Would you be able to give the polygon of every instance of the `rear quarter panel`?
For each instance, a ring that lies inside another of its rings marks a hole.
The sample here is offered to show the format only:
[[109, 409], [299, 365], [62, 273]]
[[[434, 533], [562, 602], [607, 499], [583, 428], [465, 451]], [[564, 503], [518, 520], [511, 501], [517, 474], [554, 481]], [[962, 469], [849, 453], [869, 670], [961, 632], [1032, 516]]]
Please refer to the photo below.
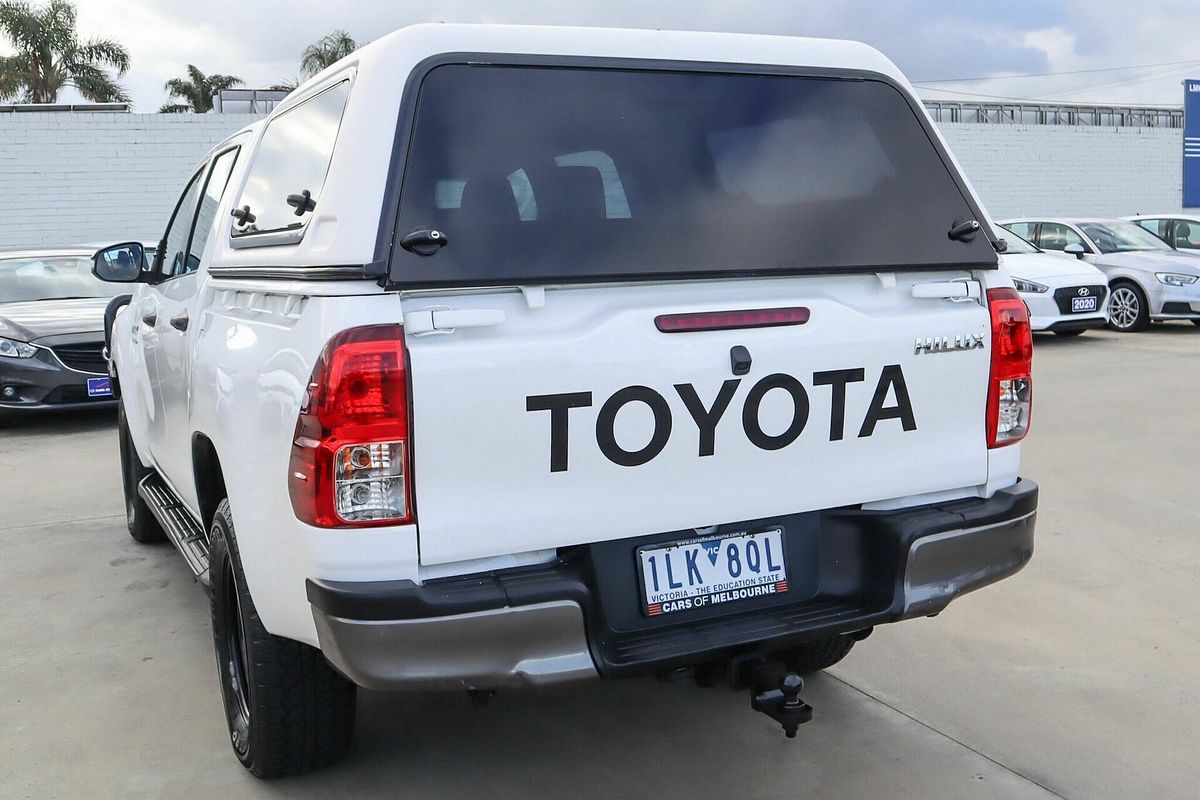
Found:
[[[316, 636], [304, 586], [308, 577], [359, 581], [416, 577], [417, 545], [415, 526], [323, 531], [300, 522], [292, 510], [288, 488], [288, 464], [297, 415], [314, 364], [327, 339], [344, 328], [399, 320], [399, 303], [395, 295], [383, 295], [373, 284], [353, 284], [343, 289], [359, 296], [312, 296], [302, 284], [276, 283], [265, 287], [231, 281], [212, 281], [204, 288], [203, 332], [198, 341], [193, 368], [192, 428], [212, 440], [219, 458], [236, 529], [237, 542], [251, 595], [268, 631], [316, 645]], [[328, 284], [321, 291], [338, 291]]]

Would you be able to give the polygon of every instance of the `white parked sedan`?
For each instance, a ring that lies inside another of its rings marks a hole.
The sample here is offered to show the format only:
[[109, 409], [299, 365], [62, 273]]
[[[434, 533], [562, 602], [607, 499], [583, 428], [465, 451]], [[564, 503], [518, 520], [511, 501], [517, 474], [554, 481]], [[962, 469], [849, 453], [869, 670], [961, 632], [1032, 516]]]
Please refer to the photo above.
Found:
[[1000, 226], [1033, 242], [1043, 250], [1069, 253], [1094, 266], [1104, 273], [1108, 281], [1110, 326], [1121, 333], [1142, 331], [1152, 322], [1172, 320], [1190, 320], [1200, 326], [1200, 251], [1175, 249], [1163, 239], [1136, 223], [1117, 219], [1093, 218], [1064, 218], [1048, 219], [1027, 218], [997, 221]]
[[1008, 230], [1004, 236], [1008, 246], [1002, 258], [1014, 280], [1015, 286], [1029, 309], [1032, 330], [1051, 331], [1059, 335], [1070, 336], [1081, 334], [1088, 329], [1102, 327], [1108, 323], [1107, 298], [1107, 280], [1102, 272], [1089, 264], [1071, 257], [1047, 253]]

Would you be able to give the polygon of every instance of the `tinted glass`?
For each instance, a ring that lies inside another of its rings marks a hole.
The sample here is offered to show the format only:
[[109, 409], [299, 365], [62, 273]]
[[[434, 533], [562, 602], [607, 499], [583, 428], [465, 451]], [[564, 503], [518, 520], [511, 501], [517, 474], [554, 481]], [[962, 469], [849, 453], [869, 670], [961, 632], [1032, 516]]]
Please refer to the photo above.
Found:
[[127, 285], [102, 282], [92, 275], [92, 259], [87, 257], [45, 255], [36, 257], [16, 258], [0, 258], [0, 304], [18, 302], [73, 298], [109, 297], [130, 292]]
[[216, 158], [201, 197], [196, 223], [189, 247], [189, 257], [182, 269], [185, 273], [197, 269], [213, 229], [214, 220], [239, 150], [236, 148], [223, 153]]
[[1050, 250], [1061, 251], [1071, 244], [1080, 244], [1090, 251], [1089, 247], [1084, 243], [1082, 237], [1071, 228], [1063, 224], [1046, 222], [1041, 225], [1038, 244], [1043, 250]]
[[202, 181], [205, 171], [201, 170], [192, 176], [181, 198], [165, 235], [165, 248], [163, 252], [162, 273], [168, 276], [179, 275], [196, 267], [188, 265], [190, 260], [187, 253], [188, 243], [196, 215], [197, 201], [202, 189]]
[[993, 266], [997, 258], [984, 235], [969, 243], [951, 241], [946, 234], [956, 220], [976, 218], [911, 107], [897, 90], [881, 82], [732, 74], [450, 65], [436, 68], [423, 81], [401, 197], [400, 233], [429, 228], [445, 231], [449, 243], [430, 258], [398, 250], [391, 275], [395, 281], [421, 283], [483, 282], [718, 272], [761, 272], [972, 264]]
[[1173, 251], [1170, 245], [1155, 235], [1130, 222], [1115, 221], [1103, 223], [1080, 223], [1079, 227], [1094, 242], [1101, 253], [1140, 251]]
[[307, 190], [314, 203], [318, 202], [327, 174], [349, 89], [349, 82], [342, 82], [271, 121], [254, 156], [244, 189], [236, 204], [240, 208], [248, 205], [255, 219], [245, 224], [234, 224], [233, 236], [302, 228], [313, 213], [309, 209], [297, 215], [298, 205], [288, 205], [289, 195], [299, 195]]

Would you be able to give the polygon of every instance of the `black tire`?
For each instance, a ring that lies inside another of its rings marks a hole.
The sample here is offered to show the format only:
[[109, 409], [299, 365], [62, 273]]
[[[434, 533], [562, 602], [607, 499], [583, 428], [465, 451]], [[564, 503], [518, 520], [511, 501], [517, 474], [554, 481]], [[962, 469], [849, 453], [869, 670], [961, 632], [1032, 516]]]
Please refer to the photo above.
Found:
[[272, 635], [263, 627], [245, 582], [228, 501], [222, 500], [215, 512], [210, 531], [211, 614], [219, 681], [233, 749], [241, 763], [256, 777], [271, 778], [292, 775], [333, 764], [345, 755], [352, 741], [356, 709], [356, 686], [333, 670], [319, 650], [293, 640]]
[[[1200, 326], [1200, 319], [1192, 319], [1191, 321], [1194, 325], [1199, 326]], [[2, 424], [2, 418], [0, 418], [0, 424]]]
[[1085, 333], [1085, 329], [1076, 329], [1072, 330], [1058, 330], [1054, 331], [1055, 334], [1062, 337], [1076, 337]]
[[129, 534], [137, 541], [143, 543], [152, 543], [165, 541], [166, 535], [145, 502], [138, 493], [137, 488], [141, 481], [153, 471], [142, 465], [129, 434], [126, 416], [122, 402], [118, 407], [118, 433], [123, 491]]
[[848, 635], [838, 635], [805, 643], [789, 654], [789, 667], [797, 673], [804, 674], [820, 671], [836, 664], [846, 657], [855, 644], [855, 640]]
[[1110, 315], [1109, 327], [1113, 330], [1124, 333], [1140, 332], [1150, 325], [1150, 318], [1147, 298], [1141, 287], [1132, 281], [1120, 280], [1112, 284], [1108, 302]]

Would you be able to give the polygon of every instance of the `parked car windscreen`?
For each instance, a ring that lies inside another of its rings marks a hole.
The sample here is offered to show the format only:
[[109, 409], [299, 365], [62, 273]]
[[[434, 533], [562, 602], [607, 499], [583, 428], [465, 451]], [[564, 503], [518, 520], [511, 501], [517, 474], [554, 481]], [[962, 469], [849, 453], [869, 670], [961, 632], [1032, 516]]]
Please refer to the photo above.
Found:
[[472, 65], [445, 65], [431, 70], [422, 83], [403, 180], [398, 237], [423, 228], [444, 232], [448, 244], [431, 257], [396, 250], [391, 277], [397, 283], [435, 284], [728, 273], [762, 274], [816, 270], [927, 268], [967, 265], [994, 268], [997, 258], [985, 235], [963, 243], [946, 236], [956, 221], [979, 219], [914, 110], [898, 89], [882, 81], [726, 73]]
[[1007, 247], [1005, 251], [1006, 254], [1032, 254], [1042, 252], [1031, 243], [1008, 229], [1006, 233], [1003, 237], [1006, 241]]
[[1102, 223], [1080, 223], [1079, 227], [1095, 244], [1102, 254], [1106, 254], [1119, 252], [1146, 251], [1154, 250], [1172, 252], [1173, 248], [1163, 240], [1134, 223], [1113, 221]]
[[66, 256], [39, 256], [41, 257], [0, 258], [0, 303], [20, 302], [59, 299], [112, 297], [129, 291], [128, 286], [102, 282], [92, 274], [92, 260], [86, 257]]

